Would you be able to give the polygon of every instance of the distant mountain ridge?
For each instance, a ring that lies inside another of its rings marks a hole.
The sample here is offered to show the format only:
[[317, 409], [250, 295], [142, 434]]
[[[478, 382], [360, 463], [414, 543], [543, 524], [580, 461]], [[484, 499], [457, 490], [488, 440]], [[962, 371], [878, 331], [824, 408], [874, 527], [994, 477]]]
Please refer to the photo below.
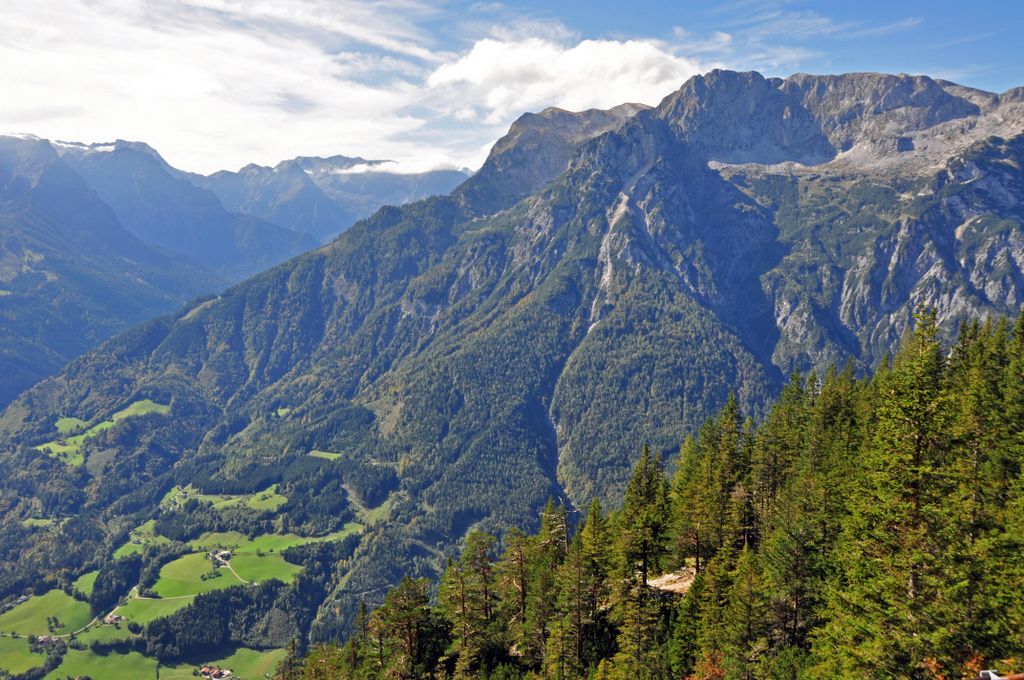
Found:
[[[0, 208], [4, 222], [0, 231], [5, 266], [0, 285], [0, 308], [4, 321], [4, 375], [0, 376], [0, 406], [5, 405], [24, 389], [61, 368], [65, 362], [135, 324], [170, 311], [191, 298], [206, 295], [321, 245], [311, 232], [332, 236], [380, 205], [377, 200], [399, 203], [426, 193], [444, 193], [465, 176], [439, 173], [396, 178], [386, 172], [344, 183], [342, 201], [353, 209], [342, 208], [310, 181], [308, 175], [334, 168], [375, 167], [385, 162], [337, 156], [328, 159], [300, 158], [278, 166], [291, 180], [274, 181], [261, 195], [281, 209], [267, 213], [272, 220], [227, 209], [219, 196], [202, 185], [207, 179], [172, 168], [149, 144], [119, 140], [108, 143], [49, 142], [30, 135], [0, 138], [0, 162], [9, 172]], [[40, 284], [30, 284], [30, 273], [46, 272]], [[295, 192], [293, 185], [309, 189]]]
[[273, 167], [250, 164], [237, 172], [221, 171], [208, 176], [188, 175], [194, 183], [215, 193], [226, 207], [234, 211], [257, 216], [290, 229], [310, 234], [322, 241], [330, 240], [356, 221], [368, 216], [382, 205], [399, 205], [434, 195], [447, 194], [469, 176], [465, 171], [437, 170], [413, 174], [401, 174], [387, 171], [388, 161], [336, 155], [327, 158], [315, 157], [299, 157], [284, 161]]
[[92, 348], [109, 337], [158, 314], [170, 312], [188, 300], [224, 286], [223, 280], [204, 268], [170, 252], [146, 244], [122, 228], [115, 215], [45, 141], [0, 137], [0, 365], [0, 404], [7, 404], [18, 394], [42, 378], [59, 370], [68, 360]]
[[[275, 267], [181, 314], [147, 324], [72, 363], [62, 374], [32, 389], [0, 415], [0, 442], [27, 461], [61, 414], [90, 418], [144, 397], [171, 404], [171, 419], [149, 423], [146, 442], [113, 432], [103, 446], [153, 463], [132, 473], [95, 463], [88, 479], [97, 499], [125, 486], [162, 489], [187, 482], [198, 464], [219, 484], [302, 461], [315, 449], [360, 462], [380, 474], [376, 519], [314, 621], [312, 637], [328, 638], [346, 625], [360, 595], [377, 592], [406, 572], [428, 573], [442, 566], [439, 556], [474, 525], [490, 531], [532, 522], [549, 496], [579, 507], [595, 496], [614, 504], [643, 442], [660, 452], [673, 449], [733, 394], [744, 412], [756, 416], [792, 370], [821, 372], [848, 361], [861, 370], [877, 365], [905, 330], [919, 304], [934, 306], [947, 337], [964, 318], [1015, 314], [1024, 302], [1024, 99], [1016, 89], [999, 96], [921, 76], [859, 74], [765, 78], [759, 74], [716, 71], [689, 80], [654, 108], [635, 106], [576, 114], [557, 110], [524, 115], [496, 145], [482, 169], [446, 195], [378, 211], [328, 245]], [[101, 534], [108, 530], [109, 510], [97, 502], [80, 516]], [[159, 498], [132, 497], [133, 508], [151, 507]], [[72, 476], [55, 464], [48, 474]]]
[[196, 187], [173, 168], [153, 149], [145, 144], [120, 140], [108, 145], [54, 144], [62, 159], [89, 183], [103, 201], [112, 207], [125, 228], [143, 240], [186, 256], [229, 280], [245, 278], [283, 260], [316, 247], [320, 243], [311, 237], [248, 215], [228, 212], [212, 192]]

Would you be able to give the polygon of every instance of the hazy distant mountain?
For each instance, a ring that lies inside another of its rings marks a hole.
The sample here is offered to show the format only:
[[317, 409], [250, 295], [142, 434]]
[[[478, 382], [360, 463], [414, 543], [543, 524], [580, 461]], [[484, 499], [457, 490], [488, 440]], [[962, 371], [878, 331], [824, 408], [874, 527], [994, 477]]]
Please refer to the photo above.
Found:
[[83, 177], [105, 203], [112, 207], [123, 226], [142, 240], [187, 256], [230, 280], [244, 278], [319, 245], [309, 234], [296, 232], [251, 216], [228, 212], [214, 193], [196, 186], [171, 167], [149, 145], [119, 140], [111, 144], [83, 144], [57, 143], [55, 147], [64, 161]]
[[224, 282], [200, 266], [164, 250], [147, 245], [122, 228], [114, 214], [44, 140], [0, 137], [0, 366], [0, 404], [6, 404], [21, 391], [61, 368], [68, 360], [96, 346], [99, 342], [144, 320], [175, 309], [187, 300], [221, 287]]
[[382, 205], [396, 205], [406, 203], [432, 195], [447, 193], [469, 176], [465, 172], [439, 170], [416, 174], [399, 174], [387, 171], [387, 162], [340, 156], [326, 158], [300, 157], [282, 162], [273, 168], [251, 164], [236, 172], [221, 171], [207, 177], [189, 175], [193, 182], [214, 192], [229, 210], [256, 216], [291, 229], [308, 233], [323, 241], [327, 241], [346, 229], [357, 220], [368, 216]]
[[[642, 443], [671, 451], [734, 391], [745, 412], [757, 415], [791, 370], [823, 371], [838, 361], [869, 368], [890, 351], [919, 303], [933, 305], [947, 334], [965, 317], [1015, 313], [1024, 301], [1024, 89], [996, 95], [922, 77], [858, 74], [765, 79], [758, 74], [718, 71], [690, 80], [654, 108], [631, 107], [577, 114], [554, 110], [522, 117], [495, 146], [484, 167], [449, 195], [380, 210], [330, 244], [253, 278], [175, 318], [152, 323], [72, 363], [59, 377], [40, 384], [7, 409], [0, 421], [8, 447], [46, 442], [58, 414], [94, 419], [143, 396], [172, 404], [172, 417], [103, 440], [104, 450], [138, 461], [134, 469], [96, 463], [87, 478], [95, 499], [132, 489], [121, 510], [87, 505], [79, 520], [96, 530], [92, 545], [102, 555], [115, 514], [154, 512], [166, 489], [201, 477], [214, 486], [312, 470], [349, 489], [329, 496], [334, 502], [375, 508], [370, 529], [316, 616], [313, 637], [334, 633], [357, 599], [410, 572], [426, 573], [443, 567], [443, 552], [472, 525], [490, 529], [531, 523], [549, 495], [581, 506], [596, 496], [615, 502]], [[279, 170], [298, 186], [322, 189], [310, 172], [293, 164]], [[57, 514], [57, 502], [41, 494], [15, 502]], [[87, 473], [54, 465], [46, 473], [69, 484]], [[344, 464], [320, 468], [312, 450], [336, 453]], [[251, 170], [270, 181], [278, 170]]]

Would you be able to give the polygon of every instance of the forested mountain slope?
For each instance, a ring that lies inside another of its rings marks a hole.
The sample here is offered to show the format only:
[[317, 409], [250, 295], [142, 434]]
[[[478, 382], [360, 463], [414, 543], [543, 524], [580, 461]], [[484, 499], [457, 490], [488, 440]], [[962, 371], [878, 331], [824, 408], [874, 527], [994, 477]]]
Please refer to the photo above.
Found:
[[849, 368], [809, 379], [796, 372], [761, 423], [751, 424], [731, 400], [665, 463], [644, 447], [618, 509], [607, 514], [595, 499], [579, 523], [553, 502], [543, 509], [536, 534], [509, 530], [500, 546], [493, 535], [470, 531], [459, 558], [448, 564], [439, 584], [407, 578], [390, 590], [379, 610], [361, 613], [346, 644], [315, 647], [304, 659], [293, 653], [282, 661], [275, 680], [408, 677], [575, 678], [629, 679], [977, 677], [979, 669], [994, 668], [1005, 675], [1022, 669], [1024, 594], [1019, 556], [1024, 540], [1024, 504], [1019, 500], [1024, 412], [1024, 320], [966, 324], [950, 352], [937, 341], [934, 316], [923, 311], [894, 360], [870, 377], [857, 380]]
[[[329, 245], [255, 277], [181, 314], [145, 325], [82, 358], [16, 401], [0, 419], [7, 463], [25, 470], [4, 491], [10, 515], [67, 513], [66, 499], [41, 488], [82, 487], [86, 502], [77, 526], [88, 526], [96, 546], [149, 511], [164, 490], [199, 478], [214, 486], [260, 477], [268, 482], [317, 451], [339, 454], [344, 464], [321, 473], [345, 482], [337, 503], [373, 511], [373, 523], [318, 612], [312, 635], [325, 638], [350, 623], [356, 595], [378, 593], [404, 573], [437, 573], [440, 553], [474, 525], [495, 532], [533, 516], [551, 495], [579, 508], [595, 497], [617, 504], [641, 441], [658, 451], [670, 451], [735, 394], [739, 408], [757, 418], [793, 368], [815, 372], [850, 359], [857, 370], [870, 369], [893, 348], [921, 303], [937, 308], [940, 333], [949, 335], [963, 318], [1015, 313], [1024, 298], [1024, 244], [1020, 226], [1024, 109], [1020, 90], [997, 96], [922, 77], [867, 74], [781, 79], [718, 71], [691, 80], [653, 109], [630, 107], [575, 114], [553, 110], [520, 119], [494, 149], [483, 169], [447, 196], [380, 210]], [[56, 418], [101, 419], [142, 398], [170, 405], [170, 418], [146, 420], [146, 428], [114, 428], [81, 448], [86, 467], [70, 469], [30, 448], [51, 439]], [[4, 589], [51, 558], [38, 542], [39, 554], [1, 572]]]
[[46, 141], [1, 137], [0, 142], [0, 367], [0, 403], [5, 405], [38, 380], [59, 370], [68, 360], [92, 348], [109, 337], [158, 314], [167, 313], [190, 299], [223, 285], [215, 275], [196, 264], [161, 249], [150, 247], [123, 229], [114, 214], [58, 156]]
[[144, 144], [119, 140], [111, 144], [83, 144], [55, 143], [55, 148], [66, 163], [80, 175], [115, 212], [122, 226], [144, 241], [188, 257], [230, 281], [240, 280], [317, 246], [318, 241], [309, 236], [265, 221], [253, 216], [229, 212], [212, 192], [196, 187], [165, 162], [154, 149]]

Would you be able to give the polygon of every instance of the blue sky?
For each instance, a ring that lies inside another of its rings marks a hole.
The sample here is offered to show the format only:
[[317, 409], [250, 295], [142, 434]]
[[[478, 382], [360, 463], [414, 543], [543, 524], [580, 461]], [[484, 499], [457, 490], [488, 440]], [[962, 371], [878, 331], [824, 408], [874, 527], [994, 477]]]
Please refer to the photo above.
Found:
[[148, 141], [178, 167], [205, 172], [257, 162], [267, 165], [297, 155], [345, 154], [397, 160], [396, 168], [409, 171], [442, 166], [479, 166], [491, 144], [519, 114], [551, 106], [578, 109], [638, 101], [655, 104], [693, 75], [718, 67], [759, 70], [768, 75], [870, 71], [922, 73], [997, 92], [1024, 83], [1024, 3], [1002, 0], [967, 3], [909, 1], [811, 2], [796, 0], [725, 0], [721, 2], [613, 1], [515, 2], [443, 0], [7, 0], [0, 16], [0, 63], [5, 95], [0, 102], [0, 132], [26, 132], [53, 139], [104, 141], [120, 138]]
[[[629, 38], [651, 38], [665, 41], [686, 52], [689, 41], [705, 41], [705, 54], [736, 59], [735, 68], [752, 68], [783, 77], [797, 71], [824, 73], [868, 71], [923, 73], [998, 92], [1024, 84], [1024, 2], [1005, 0], [961, 2], [938, 0], [859, 0], [855, 2], [803, 2], [795, 0], [735, 0], [723, 2], [673, 2], [665, 0], [625, 2], [610, 0], [571, 1], [563, 2], [515, 2], [513, 12], [531, 15], [536, 21], [555, 21], [586, 37]], [[458, 4], [461, 9], [491, 5], [499, 13], [502, 6], [511, 11], [513, 4], [467, 2]], [[729, 50], [713, 39], [717, 34], [729, 36]]]

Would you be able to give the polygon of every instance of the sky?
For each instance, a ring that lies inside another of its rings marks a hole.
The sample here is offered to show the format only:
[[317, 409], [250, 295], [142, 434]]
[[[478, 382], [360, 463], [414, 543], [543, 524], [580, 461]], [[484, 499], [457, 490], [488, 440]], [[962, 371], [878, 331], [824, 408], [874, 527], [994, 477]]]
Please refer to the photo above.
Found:
[[393, 170], [412, 172], [441, 167], [479, 167], [492, 144], [520, 114], [553, 106], [574, 110], [633, 102], [656, 104], [692, 76], [717, 68], [759, 71], [769, 76], [860, 71], [925, 74], [996, 92], [1024, 84], [1024, 2], [1007, 0], [943, 1], [664, 0], [525, 2], [474, 0], [5, 0], [0, 16], [0, 133], [28, 133], [55, 140], [106, 142], [119, 138], [150, 143], [175, 167], [205, 173], [256, 163], [267, 166], [298, 155], [345, 155], [394, 160]]

